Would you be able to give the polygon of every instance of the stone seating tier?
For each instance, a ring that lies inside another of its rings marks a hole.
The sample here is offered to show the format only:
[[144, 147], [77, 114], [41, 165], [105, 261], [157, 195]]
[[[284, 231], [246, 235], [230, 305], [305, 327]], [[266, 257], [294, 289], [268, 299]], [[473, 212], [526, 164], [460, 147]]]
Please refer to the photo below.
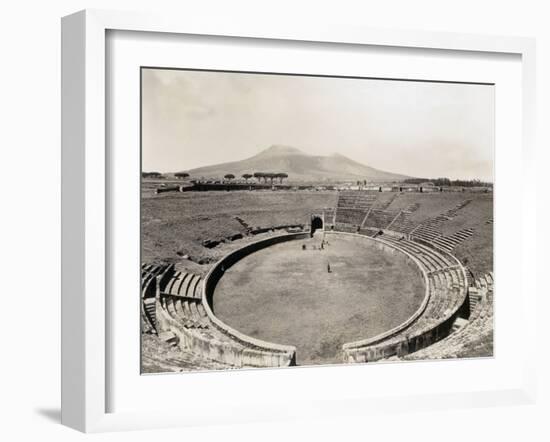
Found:
[[337, 222], [334, 229], [336, 231], [347, 233], [356, 233], [357, 231], [358, 226], [353, 225], [344, 223], [341, 223]]
[[452, 287], [450, 272], [442, 272], [429, 276], [430, 288], [430, 299], [424, 312], [412, 325], [383, 342], [383, 345], [387, 347], [405, 340], [410, 340], [416, 336], [420, 336], [428, 332], [435, 327], [451, 312], [455, 311], [459, 306], [456, 305], [458, 297], [456, 296], [457, 288]]
[[337, 208], [351, 209], [368, 210], [376, 200], [379, 194], [375, 193], [372, 193], [357, 191], [353, 191], [349, 193], [345, 192], [340, 192], [338, 197]]
[[418, 318], [405, 328], [391, 336], [373, 344], [367, 344], [363, 347], [345, 347], [346, 358], [355, 362], [370, 361], [389, 357], [396, 354], [401, 355], [420, 349], [447, 336], [456, 318], [464, 303], [467, 290], [467, 282], [463, 269], [457, 261], [427, 246], [411, 241], [383, 235], [381, 239], [398, 247], [415, 257], [428, 275], [429, 293], [429, 298], [424, 310]]
[[156, 315], [155, 300], [157, 289], [157, 281], [162, 280], [164, 275], [169, 274], [173, 270], [173, 266], [162, 264], [157, 265], [151, 264], [142, 264], [141, 269], [142, 282], [141, 287], [141, 295], [142, 299], [141, 308], [141, 313], [143, 329], [144, 333], [156, 333], [156, 326], [157, 320]]
[[[451, 236], [444, 239], [441, 239], [442, 235], [440, 228], [443, 223], [455, 217], [458, 212], [459, 211], [471, 202], [471, 200], [464, 200], [445, 212], [422, 222], [411, 229], [409, 225], [401, 227], [397, 219], [390, 228], [395, 231], [402, 231], [427, 242], [433, 242], [438, 239], [442, 240], [437, 245], [446, 251], [450, 251], [455, 247], [451, 247], [452, 243], [457, 240], [463, 240], [469, 233], [467, 228], [462, 231], [456, 232], [455, 236]], [[450, 243], [446, 245], [445, 241], [450, 241]], [[408, 226], [409, 230], [405, 230]]]
[[407, 360], [452, 358], [465, 351], [471, 343], [484, 338], [491, 339], [493, 328], [493, 276], [491, 272], [476, 280], [474, 285], [479, 288], [479, 294], [477, 291], [474, 299], [470, 298], [470, 315], [466, 324], [454, 331], [447, 337], [426, 348], [405, 356]]
[[420, 260], [426, 260], [432, 263], [433, 268], [426, 268], [427, 271], [431, 271], [455, 265], [454, 263], [443, 255], [439, 254], [429, 247], [414, 241], [402, 240], [388, 236], [381, 237], [386, 241], [395, 243], [397, 246], [402, 248]]
[[460, 230], [448, 236], [439, 235], [435, 236], [437, 230], [429, 231], [423, 226], [413, 232], [413, 236], [430, 243], [448, 252], [450, 252], [462, 242], [470, 237], [474, 234], [474, 230], [470, 228]]
[[360, 229], [358, 233], [361, 235], [367, 236], [370, 237], [376, 237], [379, 231], [378, 229]]
[[347, 209], [339, 208], [336, 213], [336, 223], [348, 224], [351, 225], [360, 226], [365, 216], [365, 212], [361, 210], [357, 209]]
[[158, 276], [167, 270], [169, 266], [167, 265], [142, 265], [142, 292], [147, 287], [149, 282], [154, 278]]
[[428, 225], [422, 225], [416, 229], [412, 232], [410, 233], [415, 237], [417, 237], [427, 241], [432, 241], [440, 236], [441, 236], [441, 232], [438, 230]]
[[364, 219], [363, 227], [370, 227], [382, 229], [386, 229], [399, 213], [395, 212], [391, 212], [383, 210], [376, 210], [372, 209], [368, 214], [365, 220]]
[[176, 272], [160, 292], [160, 301], [161, 305], [174, 320], [180, 321], [183, 326], [187, 328], [208, 328], [208, 322], [206, 313], [202, 304], [201, 284], [202, 278], [198, 275], [186, 272]]
[[209, 327], [207, 318], [204, 309], [199, 309], [198, 302], [193, 302], [176, 296], [168, 295], [161, 296], [161, 305], [172, 318], [180, 322], [185, 328], [192, 328], [205, 329]]
[[410, 217], [412, 212], [408, 211], [401, 211], [399, 215], [395, 219], [392, 224], [387, 227], [387, 229], [397, 232], [403, 233], [407, 234], [411, 232], [418, 224], [417, 224], [410, 220]]
[[147, 298], [142, 301], [143, 303], [142, 315], [144, 320], [142, 323], [144, 327], [144, 333], [156, 333], [156, 302], [155, 298]]
[[201, 276], [192, 273], [182, 272], [177, 272], [162, 291], [164, 294], [168, 294], [200, 299], [201, 297]]
[[154, 297], [151, 309], [155, 309], [158, 323], [157, 332], [169, 332], [175, 335], [178, 347], [198, 355], [202, 358], [236, 367], [274, 366], [289, 361], [284, 360], [261, 348], [257, 347], [252, 343], [242, 341], [223, 331], [212, 322], [202, 302], [202, 292], [203, 280], [200, 275], [184, 272], [175, 272], [171, 266], [172, 271], [169, 278], [164, 278], [162, 284], [158, 284], [158, 302]]

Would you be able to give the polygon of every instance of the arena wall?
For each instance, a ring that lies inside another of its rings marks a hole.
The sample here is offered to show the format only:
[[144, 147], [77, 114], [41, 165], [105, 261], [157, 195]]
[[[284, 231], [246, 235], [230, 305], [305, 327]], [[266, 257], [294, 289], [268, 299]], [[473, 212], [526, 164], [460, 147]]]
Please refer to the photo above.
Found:
[[285, 234], [256, 241], [228, 254], [215, 264], [206, 276], [204, 280], [202, 298], [204, 308], [211, 322], [219, 331], [247, 348], [247, 353], [242, 355], [247, 366], [267, 367], [296, 365], [296, 348], [292, 346], [282, 345], [268, 342], [253, 338], [238, 331], [229, 326], [216, 317], [212, 309], [215, 287], [227, 269], [243, 258], [257, 251], [276, 244], [309, 237], [309, 232], [299, 232], [301, 233]]
[[382, 342], [378, 344], [366, 346], [362, 348], [344, 348], [344, 362], [357, 363], [375, 361], [393, 356], [397, 356], [401, 357], [407, 354], [420, 350], [448, 336], [459, 312], [455, 312], [446, 318], [432, 327], [424, 330], [412, 336], [404, 336], [403, 339], [397, 342], [386, 343]]
[[[169, 315], [162, 306], [157, 295], [156, 316], [160, 331], [170, 329], [177, 337], [181, 348], [191, 350], [207, 358], [237, 367], [274, 367], [296, 365], [296, 347], [267, 342], [248, 336], [229, 326], [216, 317], [212, 309], [216, 285], [223, 276], [226, 270], [245, 257], [255, 252], [279, 243], [308, 238], [310, 232], [301, 232], [265, 238], [247, 245], [226, 255], [214, 265], [204, 280], [202, 291], [202, 303], [208, 317], [210, 326], [214, 328], [214, 333], [206, 334], [192, 328], [185, 327]], [[424, 282], [425, 294], [422, 303], [412, 316], [396, 327], [371, 338], [344, 344], [342, 348], [344, 362], [369, 362], [393, 356], [403, 356], [426, 347], [447, 336], [451, 331], [455, 320], [462, 310], [467, 299], [467, 286], [458, 296], [464, 295], [464, 299], [435, 323], [429, 323], [408, 335], [406, 330], [419, 319], [425, 311], [432, 295], [428, 273], [416, 257], [396, 244], [379, 239], [353, 233], [337, 232], [326, 232], [325, 235], [347, 235], [359, 237], [364, 241], [369, 241], [381, 251], [398, 256], [404, 264], [415, 270]], [[452, 258], [453, 268], [459, 267], [465, 276], [465, 270], [458, 260], [450, 254], [445, 255]]]
[[179, 322], [173, 318], [157, 303], [157, 311], [158, 325], [161, 331], [170, 331], [176, 335], [178, 339], [178, 346], [183, 350], [188, 350], [205, 358], [231, 365], [237, 368], [250, 367], [275, 367], [291, 365], [288, 358], [285, 354], [254, 348], [250, 348], [228, 341], [212, 338], [194, 329], [185, 327]]
[[[391, 339], [411, 325], [422, 315], [432, 294], [430, 293], [427, 274], [418, 263], [418, 268], [425, 274], [428, 294], [418, 311], [408, 320], [399, 326], [375, 337], [369, 339], [343, 344], [343, 352], [344, 362], [370, 362], [390, 357], [396, 355], [400, 357], [426, 347], [448, 336], [456, 319], [463, 310], [465, 305], [468, 301], [468, 287], [464, 289], [455, 309], [449, 311], [445, 317], [434, 324], [427, 326], [411, 335], [403, 334], [403, 338], [396, 341]], [[461, 270], [465, 281], [467, 281], [465, 267], [453, 256], [447, 253]], [[372, 239], [397, 249], [393, 244], [386, 244], [383, 240]], [[410, 256], [413, 260], [417, 260], [406, 251], [398, 249]]]
[[358, 236], [364, 240], [373, 242], [378, 249], [382, 250], [386, 253], [394, 254], [398, 253], [406, 258], [405, 262], [409, 267], [415, 271], [424, 282], [425, 292], [423, 300], [419, 308], [405, 321], [401, 324], [387, 331], [373, 337], [362, 340], [344, 344], [343, 348], [344, 354], [349, 349], [363, 348], [373, 345], [386, 339], [400, 332], [414, 322], [425, 310], [430, 298], [430, 293], [428, 275], [416, 258], [407, 252], [381, 240], [362, 235], [343, 232], [326, 232], [327, 235], [347, 235]]
[[[344, 344], [342, 349], [344, 362], [361, 362], [374, 361], [396, 355], [401, 356], [415, 351], [430, 345], [448, 335], [461, 308], [455, 309], [435, 325], [424, 329], [410, 336], [404, 335], [404, 338], [396, 342], [390, 339], [406, 329], [422, 316], [431, 297], [428, 275], [418, 260], [411, 254], [395, 245], [379, 239], [353, 233], [339, 232], [326, 232], [327, 235], [348, 235], [359, 236], [363, 240], [372, 242], [378, 248], [386, 253], [397, 254], [405, 258], [404, 262], [418, 273], [419, 277], [424, 281], [425, 295], [421, 305], [411, 317], [396, 327], [372, 338]], [[233, 364], [242, 364], [261, 367], [295, 365], [295, 347], [276, 344], [259, 340], [243, 334], [225, 324], [217, 318], [212, 310], [214, 292], [217, 283], [223, 275], [225, 271], [238, 261], [252, 253], [275, 244], [298, 239], [306, 239], [310, 233], [303, 232], [295, 234], [288, 234], [264, 239], [248, 245], [225, 256], [213, 267], [205, 279], [203, 290], [203, 303], [206, 311], [213, 325], [220, 331], [237, 342], [250, 349], [250, 353], [241, 363], [241, 356], [231, 356]]]

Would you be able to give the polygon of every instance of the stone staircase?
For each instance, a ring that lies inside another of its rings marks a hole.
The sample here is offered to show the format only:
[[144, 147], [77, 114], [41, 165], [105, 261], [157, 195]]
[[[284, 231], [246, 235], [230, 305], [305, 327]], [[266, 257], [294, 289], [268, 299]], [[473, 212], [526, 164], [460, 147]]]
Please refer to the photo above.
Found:
[[462, 242], [472, 236], [476, 231], [472, 228], [466, 228], [458, 231], [448, 236], [440, 236], [431, 241], [434, 245], [448, 252], [450, 252]]
[[169, 272], [172, 266], [165, 264], [142, 264], [141, 271], [141, 276], [142, 280], [141, 285], [141, 295], [142, 301], [141, 305], [142, 327], [144, 333], [155, 334], [157, 333], [156, 305], [157, 283], [158, 278]]
[[396, 193], [392, 195], [392, 197], [385, 201], [378, 203], [374, 203], [374, 207], [378, 210], [386, 211], [390, 205], [394, 202], [396, 198], [398, 198], [400, 194]]
[[405, 209], [400, 212], [386, 229], [391, 230], [397, 232], [408, 234], [417, 227], [417, 223], [410, 220], [411, 214], [412, 216], [413, 211]]
[[455, 247], [454, 242], [458, 242], [463, 240], [463, 236], [467, 238], [472, 233], [466, 232], [472, 229], [465, 229], [462, 231], [456, 232], [452, 238], [444, 237], [441, 231], [440, 226], [445, 222], [452, 219], [456, 216], [457, 212], [469, 204], [472, 200], [468, 199], [462, 201], [447, 211], [433, 218], [431, 218], [421, 223], [410, 232], [413, 237], [425, 242], [432, 243], [446, 251], [450, 251]]
[[383, 210], [371, 209], [368, 214], [363, 221], [362, 227], [368, 228], [368, 227], [380, 229], [386, 229], [392, 222], [398, 214], [398, 212], [392, 212]]

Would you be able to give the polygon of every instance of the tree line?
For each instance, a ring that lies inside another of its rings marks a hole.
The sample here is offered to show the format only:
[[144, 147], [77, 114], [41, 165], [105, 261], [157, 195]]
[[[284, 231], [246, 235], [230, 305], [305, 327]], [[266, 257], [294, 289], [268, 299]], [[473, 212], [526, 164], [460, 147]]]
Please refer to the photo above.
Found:
[[145, 178], [161, 178], [164, 176], [159, 172], [153, 171], [151, 172], [142, 172], [142, 177]]
[[[251, 178], [255, 178], [259, 183], [263, 180], [265, 184], [269, 180], [272, 185], [274, 180], [278, 179], [281, 185], [284, 179], [288, 178], [288, 174], [282, 172], [278, 173], [262, 172], [255, 172], [252, 174], [246, 173], [241, 176], [247, 183]], [[225, 180], [231, 181], [236, 178], [234, 174], [229, 173], [224, 176]]]
[[255, 172], [253, 175], [254, 178], [261, 182], [262, 178], [266, 184], [268, 179], [269, 179], [272, 185], [274, 179], [279, 179], [280, 183], [282, 183], [284, 179], [288, 178], [288, 174], [284, 173], [279, 173], [259, 172]]
[[[249, 173], [246, 173], [241, 176], [247, 183], [251, 178], [255, 178], [258, 182], [262, 182], [262, 179], [266, 184], [269, 180], [272, 185], [274, 180], [279, 180], [279, 183], [282, 183], [284, 179], [288, 178], [288, 174], [283, 172], [274, 173], [268, 172], [254, 172], [253, 174]], [[164, 176], [159, 172], [142, 172], [142, 178], [160, 178]], [[185, 172], [176, 172], [173, 176], [179, 179], [184, 179], [190, 177], [189, 173]], [[228, 181], [232, 181], [236, 178], [234, 174], [229, 173], [224, 175], [224, 179]]]
[[482, 181], [478, 179], [468, 180], [452, 180], [448, 178], [438, 178], [434, 179], [420, 178], [410, 178], [404, 180], [405, 183], [412, 184], [419, 184], [427, 182], [431, 182], [436, 186], [448, 186], [471, 187], [492, 187], [492, 183]]

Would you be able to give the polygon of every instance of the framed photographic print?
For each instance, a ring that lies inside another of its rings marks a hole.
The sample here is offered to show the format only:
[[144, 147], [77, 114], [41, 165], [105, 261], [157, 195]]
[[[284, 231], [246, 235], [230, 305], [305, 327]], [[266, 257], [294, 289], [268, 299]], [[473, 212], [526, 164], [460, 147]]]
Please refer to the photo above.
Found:
[[[141, 67], [142, 186], [141, 199], [142, 336], [142, 372], [297, 366], [387, 360], [493, 356], [493, 205], [494, 83], [468, 83], [172, 69]], [[388, 168], [392, 171], [372, 168], [366, 161]], [[307, 152], [295, 146], [308, 146]]]
[[[63, 18], [63, 362], [62, 423], [84, 431], [252, 421], [277, 418], [364, 414], [374, 409], [405, 410], [413, 404], [434, 408], [531, 402], [534, 376], [529, 360], [536, 290], [524, 273], [534, 243], [522, 220], [530, 215], [527, 192], [517, 184], [517, 163], [528, 171], [533, 133], [534, 41], [520, 38], [309, 27], [301, 29], [201, 22], [105, 11], [85, 11]], [[178, 405], [182, 395], [193, 400], [193, 407], [182, 412]]]

